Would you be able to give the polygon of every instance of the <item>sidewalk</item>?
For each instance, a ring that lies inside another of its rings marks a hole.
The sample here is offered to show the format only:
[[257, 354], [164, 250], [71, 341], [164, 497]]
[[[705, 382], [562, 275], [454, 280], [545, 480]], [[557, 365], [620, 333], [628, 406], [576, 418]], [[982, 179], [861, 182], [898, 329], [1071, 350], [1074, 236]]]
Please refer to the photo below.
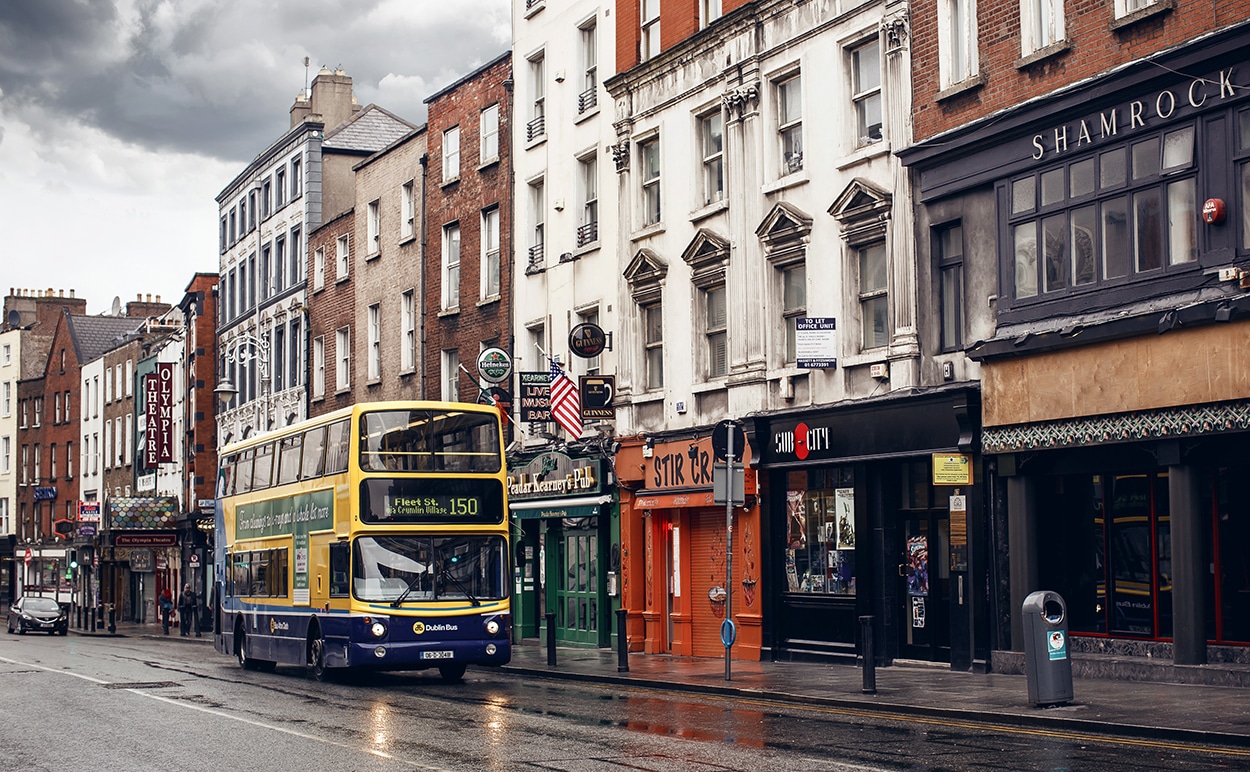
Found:
[[[636, 654], [628, 656], [628, 672], [618, 672], [618, 654], [608, 649], [557, 648], [555, 667], [548, 666], [545, 646], [533, 640], [514, 646], [512, 661], [502, 668], [505, 672], [557, 679], [784, 702], [900, 716], [911, 716], [1062, 731], [1250, 748], [1250, 695], [1245, 688], [1100, 679], [1075, 679], [1073, 702], [1066, 706], [1042, 709], [1029, 704], [1025, 676], [956, 672], [937, 666], [898, 666], [875, 669], [877, 694], [862, 694], [862, 670], [857, 667], [808, 663], [733, 661], [730, 681], [725, 680], [725, 660]], [[212, 633], [182, 638], [174, 628], [166, 637], [158, 624], [122, 624], [111, 634], [101, 627], [95, 633], [70, 628], [73, 635], [153, 638], [210, 646]]]

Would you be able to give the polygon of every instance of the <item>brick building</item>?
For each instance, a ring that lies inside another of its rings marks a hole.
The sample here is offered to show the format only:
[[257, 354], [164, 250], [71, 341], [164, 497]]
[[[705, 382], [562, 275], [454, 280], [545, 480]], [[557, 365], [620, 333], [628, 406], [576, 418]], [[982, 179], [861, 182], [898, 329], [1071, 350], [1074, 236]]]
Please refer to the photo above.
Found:
[[310, 299], [308, 310], [310, 343], [309, 368], [309, 416], [316, 416], [353, 404], [351, 372], [352, 353], [351, 347], [355, 297], [355, 271], [357, 260], [355, 256], [354, 208], [350, 208], [311, 232], [309, 239], [309, 280]]
[[432, 399], [477, 401], [480, 388], [474, 376], [478, 354], [490, 346], [513, 352], [512, 311], [513, 264], [511, 187], [511, 54], [507, 52], [425, 99], [429, 112], [427, 128], [428, 163], [424, 241], [424, 294], [422, 310], [425, 320], [424, 366], [427, 384], [423, 394]]

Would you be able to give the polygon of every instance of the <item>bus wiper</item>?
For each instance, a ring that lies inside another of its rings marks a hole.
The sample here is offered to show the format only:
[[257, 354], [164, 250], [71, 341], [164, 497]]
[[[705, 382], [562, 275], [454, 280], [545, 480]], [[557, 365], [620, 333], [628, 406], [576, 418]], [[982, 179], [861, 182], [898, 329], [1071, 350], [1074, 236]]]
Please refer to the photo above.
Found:
[[390, 605], [395, 608], [399, 608], [405, 599], [416, 589], [420, 582], [422, 577], [422, 574], [417, 574], [402, 593], [397, 598], [392, 601]]
[[463, 593], [473, 606], [481, 606], [481, 601], [471, 594], [468, 590], [450, 571], [446, 566], [442, 566], [439, 576], [447, 579], [458, 589]]

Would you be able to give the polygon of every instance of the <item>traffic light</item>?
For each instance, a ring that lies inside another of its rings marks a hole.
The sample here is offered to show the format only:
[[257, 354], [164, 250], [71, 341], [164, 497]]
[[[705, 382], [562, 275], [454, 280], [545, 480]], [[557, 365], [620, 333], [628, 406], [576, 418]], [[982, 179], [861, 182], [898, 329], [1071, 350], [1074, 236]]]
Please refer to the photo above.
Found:
[[75, 525], [73, 521], [68, 519], [57, 519], [53, 525], [53, 530], [59, 538], [69, 539], [72, 535], [75, 529]]
[[79, 565], [77, 559], [77, 555], [76, 550], [71, 549], [69, 555], [70, 555], [69, 562], [69, 569], [72, 571], [77, 569]]

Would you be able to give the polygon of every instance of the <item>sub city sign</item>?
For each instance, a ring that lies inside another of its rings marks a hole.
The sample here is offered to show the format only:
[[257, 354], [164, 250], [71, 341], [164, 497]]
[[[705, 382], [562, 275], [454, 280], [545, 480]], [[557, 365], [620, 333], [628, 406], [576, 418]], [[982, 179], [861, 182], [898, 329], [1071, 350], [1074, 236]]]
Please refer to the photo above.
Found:
[[174, 442], [173, 395], [174, 363], [157, 363], [155, 371], [144, 376], [144, 388], [146, 435], [144, 445], [145, 467], [154, 468], [160, 464], [173, 462]]

